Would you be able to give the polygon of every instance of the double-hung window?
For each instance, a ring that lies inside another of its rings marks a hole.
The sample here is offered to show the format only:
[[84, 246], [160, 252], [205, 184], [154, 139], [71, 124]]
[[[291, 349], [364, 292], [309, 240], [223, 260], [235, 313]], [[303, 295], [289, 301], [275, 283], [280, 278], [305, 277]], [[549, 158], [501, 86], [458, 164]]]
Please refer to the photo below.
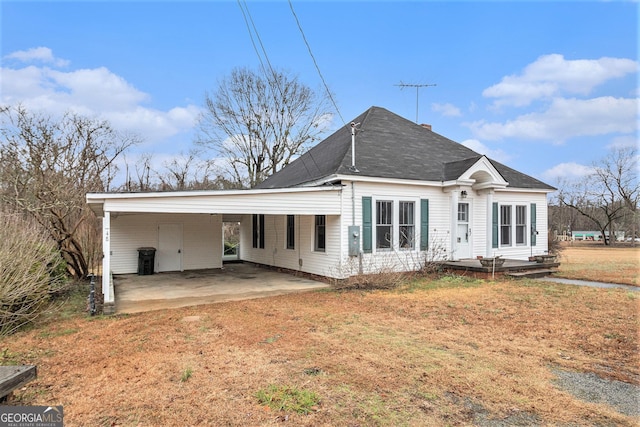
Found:
[[264, 214], [254, 214], [252, 217], [252, 247], [257, 248], [264, 249], [265, 245], [264, 232]]
[[511, 205], [500, 205], [500, 246], [511, 246], [512, 242], [511, 236], [512, 226], [512, 209]]
[[414, 249], [415, 235], [414, 206], [414, 202], [410, 201], [399, 201], [399, 247], [402, 249]]
[[376, 200], [375, 205], [375, 248], [379, 251], [406, 250], [414, 250], [416, 245], [415, 201], [391, 200]]
[[286, 215], [286, 249], [295, 249], [295, 215]]
[[527, 233], [527, 207], [523, 205], [516, 205], [516, 219], [515, 223], [516, 229], [516, 245], [526, 245], [527, 243], [526, 237]]
[[315, 215], [314, 238], [314, 250], [320, 252], [325, 252], [326, 248], [326, 215]]
[[393, 241], [393, 201], [383, 200], [379, 201], [376, 201], [376, 249], [383, 251], [386, 250], [391, 250]]

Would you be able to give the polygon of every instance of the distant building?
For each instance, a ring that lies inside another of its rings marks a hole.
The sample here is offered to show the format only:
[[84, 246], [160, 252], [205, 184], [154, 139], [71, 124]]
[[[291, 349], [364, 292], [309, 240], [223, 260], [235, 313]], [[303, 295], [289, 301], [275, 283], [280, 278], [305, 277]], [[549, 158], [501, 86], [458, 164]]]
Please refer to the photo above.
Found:
[[[603, 241], [602, 231], [571, 231], [572, 240], [576, 240]], [[625, 237], [625, 231], [616, 231], [615, 233], [617, 241], [623, 241]], [[610, 232], [606, 231], [604, 235], [608, 238]]]

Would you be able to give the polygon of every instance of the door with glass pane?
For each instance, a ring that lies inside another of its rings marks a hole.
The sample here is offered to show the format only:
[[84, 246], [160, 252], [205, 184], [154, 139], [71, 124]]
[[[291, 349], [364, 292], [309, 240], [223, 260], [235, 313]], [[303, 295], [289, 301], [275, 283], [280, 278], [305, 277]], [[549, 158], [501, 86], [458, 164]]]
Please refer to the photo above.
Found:
[[471, 250], [470, 237], [471, 231], [469, 219], [470, 219], [470, 204], [466, 202], [458, 203], [457, 225], [456, 230], [456, 237], [455, 241], [456, 245], [454, 257], [458, 259], [471, 258]]

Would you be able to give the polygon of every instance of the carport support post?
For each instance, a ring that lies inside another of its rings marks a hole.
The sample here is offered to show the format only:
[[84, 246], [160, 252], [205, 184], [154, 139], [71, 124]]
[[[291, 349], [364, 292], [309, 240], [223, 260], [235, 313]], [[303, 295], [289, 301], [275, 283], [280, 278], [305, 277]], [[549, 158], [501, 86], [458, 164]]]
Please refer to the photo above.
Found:
[[110, 253], [111, 255], [110, 246], [110, 212], [105, 210], [102, 222], [102, 246], [103, 250], [102, 273], [102, 290], [105, 305], [114, 301], [114, 297], [111, 293], [110, 288]]

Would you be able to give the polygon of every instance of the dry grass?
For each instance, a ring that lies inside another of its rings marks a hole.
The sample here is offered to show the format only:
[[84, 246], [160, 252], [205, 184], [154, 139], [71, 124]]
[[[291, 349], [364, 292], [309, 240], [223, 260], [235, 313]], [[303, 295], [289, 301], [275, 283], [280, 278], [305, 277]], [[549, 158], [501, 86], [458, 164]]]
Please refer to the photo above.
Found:
[[561, 253], [560, 259], [561, 263], [559, 277], [617, 283], [640, 286], [640, 247], [622, 246], [606, 247], [602, 244], [594, 243], [589, 244], [577, 242], [572, 245], [565, 246]]
[[[50, 318], [46, 324], [0, 341], [0, 362], [38, 364], [38, 379], [17, 392], [14, 404], [64, 405], [66, 426], [200, 425], [272, 425], [286, 421], [293, 425], [378, 425], [385, 426], [472, 425], [493, 417], [509, 424], [634, 425], [640, 420], [624, 416], [607, 405], [584, 403], [553, 385], [553, 367], [592, 372], [637, 384], [640, 379], [638, 336], [638, 296], [629, 292], [513, 281], [487, 282], [450, 277], [417, 281], [397, 291], [327, 291], [105, 318], [88, 318], [81, 314], [67, 319]], [[309, 415], [275, 411], [259, 403], [255, 393], [272, 386], [312, 392], [321, 399]]]

